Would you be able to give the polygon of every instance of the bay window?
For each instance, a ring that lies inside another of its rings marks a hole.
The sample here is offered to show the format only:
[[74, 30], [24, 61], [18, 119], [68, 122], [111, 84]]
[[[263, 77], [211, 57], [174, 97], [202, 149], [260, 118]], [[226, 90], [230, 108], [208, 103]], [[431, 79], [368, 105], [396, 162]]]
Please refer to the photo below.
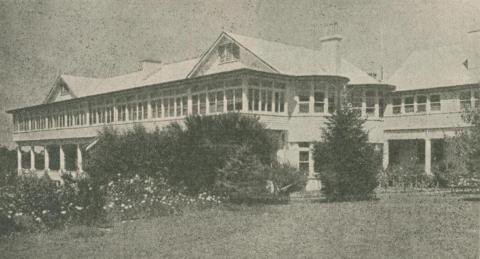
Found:
[[330, 87], [328, 90], [328, 113], [332, 114], [333, 113], [336, 111], [336, 91], [334, 87]]
[[366, 114], [370, 116], [374, 115], [375, 113], [376, 96], [374, 90], [367, 90], [365, 94], [366, 98]]
[[298, 100], [298, 105], [299, 109], [298, 112], [301, 113], [309, 113], [310, 99], [310, 90], [309, 88], [304, 86], [300, 90], [299, 88], [297, 92]]

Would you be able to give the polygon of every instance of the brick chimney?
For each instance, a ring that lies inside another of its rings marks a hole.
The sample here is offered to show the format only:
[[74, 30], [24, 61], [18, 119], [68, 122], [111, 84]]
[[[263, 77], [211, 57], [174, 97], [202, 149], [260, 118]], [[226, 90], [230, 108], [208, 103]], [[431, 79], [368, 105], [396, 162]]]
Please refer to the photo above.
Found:
[[322, 51], [325, 56], [327, 67], [328, 72], [336, 73], [340, 73], [341, 57], [341, 42], [343, 38], [341, 35], [336, 34], [331, 36], [324, 37], [320, 39]]

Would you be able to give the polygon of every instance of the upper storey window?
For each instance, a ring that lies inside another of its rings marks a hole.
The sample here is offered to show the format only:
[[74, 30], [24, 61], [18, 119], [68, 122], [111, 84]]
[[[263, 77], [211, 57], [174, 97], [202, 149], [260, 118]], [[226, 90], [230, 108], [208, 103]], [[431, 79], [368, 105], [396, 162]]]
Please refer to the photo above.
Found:
[[410, 97], [406, 97], [404, 101], [404, 105], [405, 113], [410, 113], [414, 112], [414, 97], [412, 96]]
[[471, 93], [469, 89], [468, 91], [467, 91], [460, 93], [460, 103], [461, 109], [463, 109], [467, 110], [471, 108]]
[[366, 111], [367, 115], [371, 116], [375, 115], [375, 111], [376, 95], [375, 91], [371, 90], [369, 90], [365, 92], [366, 98]]
[[393, 114], [399, 114], [401, 113], [402, 99], [400, 98], [393, 98], [392, 102], [392, 106]]
[[298, 90], [298, 99], [299, 113], [309, 113], [310, 97], [310, 89], [306, 88], [304, 88]]
[[430, 110], [433, 111], [440, 111], [441, 109], [441, 100], [440, 95], [431, 95], [430, 98]]
[[238, 60], [240, 57], [240, 51], [239, 46], [233, 43], [228, 43], [226, 44], [220, 45], [218, 48], [218, 54], [220, 61], [220, 63], [223, 63]]
[[419, 95], [421, 96], [417, 96], [417, 110], [415, 110], [419, 113], [424, 112], [426, 112], [427, 104], [427, 97], [423, 95]]

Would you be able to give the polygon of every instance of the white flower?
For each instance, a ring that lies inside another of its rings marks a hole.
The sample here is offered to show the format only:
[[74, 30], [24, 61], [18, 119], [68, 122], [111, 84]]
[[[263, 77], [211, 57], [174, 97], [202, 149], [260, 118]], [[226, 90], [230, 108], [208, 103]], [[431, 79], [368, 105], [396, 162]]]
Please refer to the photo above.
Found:
[[42, 218], [38, 217], [34, 219], [39, 222], [42, 220], [40, 219]]
[[18, 212], [14, 214], [16, 215], [14, 216], [22, 216], [24, 214], [20, 212]]
[[110, 202], [108, 206], [109, 208], [113, 208], [114, 204], [113, 202]]
[[49, 212], [47, 211], [49, 210], [43, 210], [42, 213], [43, 215]]
[[64, 211], [61, 211], [61, 214], [64, 215], [66, 214], [66, 211], [62, 210]]
[[141, 203], [142, 204], [146, 202], [145, 200], [142, 200]]
[[83, 209], [83, 207], [79, 206], [75, 206], [75, 209], [79, 210], [79, 211]]
[[108, 184], [108, 186], [112, 186], [113, 185], [113, 181], [110, 181]]
[[7, 212], [10, 214], [12, 214], [14, 212], [10, 210], [10, 211]]

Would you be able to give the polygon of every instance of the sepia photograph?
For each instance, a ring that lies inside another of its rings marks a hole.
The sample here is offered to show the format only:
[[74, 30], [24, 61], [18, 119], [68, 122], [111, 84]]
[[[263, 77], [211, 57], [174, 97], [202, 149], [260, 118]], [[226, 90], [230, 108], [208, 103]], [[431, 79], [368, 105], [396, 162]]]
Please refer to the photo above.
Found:
[[0, 258], [423, 258], [480, 258], [480, 0], [61, 0], [0, 0]]

